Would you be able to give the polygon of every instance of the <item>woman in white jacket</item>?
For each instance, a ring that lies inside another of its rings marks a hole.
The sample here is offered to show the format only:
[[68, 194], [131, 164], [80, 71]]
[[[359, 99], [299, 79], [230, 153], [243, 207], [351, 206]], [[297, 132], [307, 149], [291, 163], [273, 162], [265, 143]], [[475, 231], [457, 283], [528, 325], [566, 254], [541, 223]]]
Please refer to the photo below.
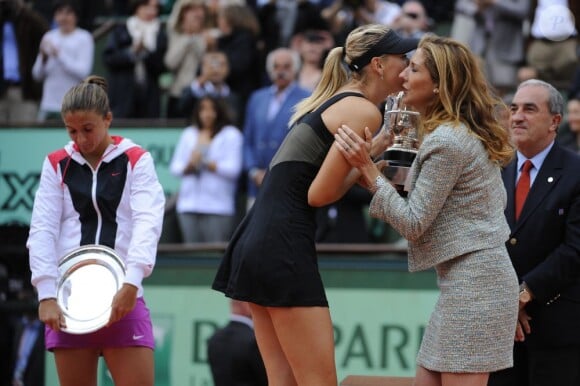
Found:
[[77, 12], [70, 1], [58, 1], [54, 8], [54, 19], [58, 27], [47, 32], [43, 37], [39, 48], [39, 52], [32, 69], [32, 74], [35, 80], [43, 83], [43, 90], [38, 117], [38, 121], [42, 122], [46, 119], [56, 119], [60, 118], [61, 105], [63, 97], [68, 90], [90, 74], [93, 67], [94, 51], [94, 41], [92, 35], [87, 31], [77, 27]]
[[242, 149], [243, 137], [239, 129], [229, 124], [230, 120], [227, 106], [223, 100], [215, 97], [206, 96], [201, 98], [194, 109], [192, 126], [185, 128], [178, 143], [170, 165], [171, 173], [181, 178], [181, 184], [176, 205], [178, 220], [184, 242], [222, 242], [228, 240], [233, 229], [236, 209], [237, 184], [242, 168]]
[[[154, 386], [154, 339], [150, 315], [143, 297], [142, 280], [151, 274], [155, 263], [158, 242], [161, 232], [165, 201], [163, 190], [158, 180], [151, 155], [130, 140], [108, 134], [112, 118], [107, 96], [105, 79], [92, 75], [67, 92], [63, 100], [62, 117], [71, 141], [63, 148], [48, 155], [44, 161], [39, 187], [35, 198], [28, 242], [32, 283], [38, 292], [39, 308], [39, 319], [46, 324], [45, 339], [47, 349], [54, 352], [60, 386], [97, 385], [97, 360], [103, 356], [116, 386], [142, 385]], [[122, 286], [112, 300], [110, 317], [106, 326], [92, 332], [77, 334], [67, 332], [66, 318], [56, 299], [59, 276], [59, 264], [64, 256], [83, 245], [99, 244], [113, 249], [124, 262], [126, 269]]]

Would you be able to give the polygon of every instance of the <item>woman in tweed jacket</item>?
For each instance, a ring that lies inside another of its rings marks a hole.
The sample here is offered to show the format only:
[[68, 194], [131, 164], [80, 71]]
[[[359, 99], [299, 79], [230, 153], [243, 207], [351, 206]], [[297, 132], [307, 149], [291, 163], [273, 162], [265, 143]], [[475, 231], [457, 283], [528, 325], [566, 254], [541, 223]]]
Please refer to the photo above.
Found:
[[379, 171], [384, 161], [375, 165], [369, 156], [370, 132], [364, 140], [345, 125], [338, 131], [335, 145], [361, 174], [360, 181], [374, 193], [369, 214], [392, 224], [409, 242], [409, 271], [415, 271], [435, 268], [441, 293], [427, 327], [417, 359], [416, 384], [421, 386], [450, 385], [486, 385], [489, 372], [513, 366], [512, 353], [518, 309], [518, 281], [504, 245], [510, 233], [504, 215], [506, 196], [500, 174], [501, 166], [511, 158], [513, 153], [507, 134], [493, 115], [501, 102], [492, 96], [475, 57], [463, 44], [451, 39], [427, 35], [422, 40], [408, 67], [400, 75], [404, 80], [405, 95], [404, 102], [421, 113], [423, 139], [412, 168], [407, 199], [403, 198]]

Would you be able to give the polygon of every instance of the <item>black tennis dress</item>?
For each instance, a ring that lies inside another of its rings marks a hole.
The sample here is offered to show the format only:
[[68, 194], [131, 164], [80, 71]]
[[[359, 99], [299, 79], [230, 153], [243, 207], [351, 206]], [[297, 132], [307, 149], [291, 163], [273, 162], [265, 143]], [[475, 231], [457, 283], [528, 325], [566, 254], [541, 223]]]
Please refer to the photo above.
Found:
[[267, 306], [329, 306], [318, 269], [315, 245], [315, 208], [309, 205], [307, 197], [309, 188], [328, 152], [335, 136], [325, 127], [320, 114], [337, 101], [348, 96], [364, 97], [358, 93], [347, 92], [335, 95], [313, 112], [306, 115], [291, 129], [272, 160], [255, 202], [232, 236], [211, 288], [225, 293], [228, 297]]

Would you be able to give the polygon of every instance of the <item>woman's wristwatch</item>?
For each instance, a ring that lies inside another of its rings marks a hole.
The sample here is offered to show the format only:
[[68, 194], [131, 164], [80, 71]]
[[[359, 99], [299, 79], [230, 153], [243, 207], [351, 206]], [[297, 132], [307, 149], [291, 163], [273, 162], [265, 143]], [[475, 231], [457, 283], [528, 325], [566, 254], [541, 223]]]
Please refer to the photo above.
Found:
[[521, 282], [523, 283], [520, 285], [519, 300], [520, 302], [526, 304], [530, 302], [533, 298], [532, 294], [529, 288], [525, 282]]

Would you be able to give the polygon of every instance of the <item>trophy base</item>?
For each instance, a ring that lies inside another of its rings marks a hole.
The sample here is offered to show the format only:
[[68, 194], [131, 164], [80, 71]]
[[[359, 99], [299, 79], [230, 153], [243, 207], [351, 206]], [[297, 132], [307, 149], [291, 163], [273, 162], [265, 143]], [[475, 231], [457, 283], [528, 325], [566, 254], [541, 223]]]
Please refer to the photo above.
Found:
[[384, 159], [388, 161], [389, 165], [397, 166], [410, 167], [414, 160], [416, 156], [416, 151], [411, 150], [407, 150], [395, 149], [391, 148], [386, 150], [384, 154]]
[[391, 148], [384, 153], [384, 158], [389, 164], [382, 171], [383, 175], [394, 185], [402, 197], [406, 197], [408, 192], [404, 190], [411, 166], [416, 156], [416, 151], [410, 150], [393, 149]]
[[385, 177], [395, 185], [402, 187], [404, 187], [406, 181], [411, 167], [405, 166], [396, 166], [390, 164], [384, 168], [383, 168], [382, 172]]

